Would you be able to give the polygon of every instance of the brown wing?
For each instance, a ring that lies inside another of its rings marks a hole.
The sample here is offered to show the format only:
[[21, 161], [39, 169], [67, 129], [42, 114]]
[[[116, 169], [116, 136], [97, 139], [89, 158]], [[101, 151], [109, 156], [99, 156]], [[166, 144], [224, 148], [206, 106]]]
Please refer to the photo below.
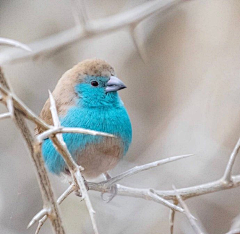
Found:
[[[39, 117], [47, 123], [47, 124], [52, 125], [53, 125], [53, 122], [50, 109], [50, 100], [48, 99], [44, 105]], [[42, 133], [43, 131], [43, 129], [39, 126], [37, 125], [35, 128], [35, 133], [36, 135]]]

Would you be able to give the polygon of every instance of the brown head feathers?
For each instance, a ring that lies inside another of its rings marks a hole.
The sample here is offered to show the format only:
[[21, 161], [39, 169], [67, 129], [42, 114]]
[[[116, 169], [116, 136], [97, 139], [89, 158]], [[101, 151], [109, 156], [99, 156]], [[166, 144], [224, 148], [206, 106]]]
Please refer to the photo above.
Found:
[[70, 79], [72, 82], [81, 83], [82, 77], [83, 79], [86, 75], [91, 76], [100, 76], [107, 77], [114, 76], [115, 74], [113, 67], [103, 60], [99, 59], [88, 59], [79, 63], [69, 70], [63, 75], [61, 79]]
[[[58, 82], [52, 94], [55, 100], [59, 116], [64, 115], [69, 108], [74, 105], [76, 96], [75, 89], [76, 84], [81, 83], [86, 76], [100, 76], [107, 77], [114, 76], [115, 74], [113, 67], [103, 60], [99, 59], [88, 59], [79, 63], [69, 70], [65, 72]], [[52, 124], [52, 119], [50, 109], [50, 102], [48, 98], [40, 114], [40, 117], [49, 124]], [[38, 126], [36, 129], [36, 133], [43, 132]]]

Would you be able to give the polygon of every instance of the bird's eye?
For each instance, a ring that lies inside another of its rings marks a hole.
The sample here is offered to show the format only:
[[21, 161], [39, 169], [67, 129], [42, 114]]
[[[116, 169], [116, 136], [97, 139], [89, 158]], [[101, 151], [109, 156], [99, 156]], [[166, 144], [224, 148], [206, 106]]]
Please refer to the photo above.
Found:
[[92, 80], [91, 85], [95, 87], [99, 85], [97, 81], [93, 81]]

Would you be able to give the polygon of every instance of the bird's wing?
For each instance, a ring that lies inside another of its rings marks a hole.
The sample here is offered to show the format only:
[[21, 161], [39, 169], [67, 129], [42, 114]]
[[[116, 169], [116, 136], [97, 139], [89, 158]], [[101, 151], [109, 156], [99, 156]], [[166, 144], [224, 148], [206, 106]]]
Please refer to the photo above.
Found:
[[[60, 86], [60, 89], [59, 86], [56, 87], [52, 94], [55, 101], [58, 114], [60, 118], [64, 116], [67, 112], [69, 108], [75, 105], [75, 101], [76, 95], [71, 85], [69, 85], [69, 87], [66, 85], [65, 85], [63, 90]], [[48, 99], [44, 105], [42, 110], [40, 114], [40, 118], [50, 125], [53, 125], [52, 114], [51, 116], [50, 105], [50, 100]], [[41, 127], [37, 126], [36, 126], [35, 130], [35, 134], [39, 134], [43, 132], [44, 131]]]
[[[52, 125], [53, 125], [52, 114], [51, 116], [50, 105], [50, 100], [48, 99], [44, 105], [42, 110], [40, 114], [40, 118], [46, 122], [47, 124]], [[39, 134], [43, 132], [44, 131], [38, 124], [35, 128], [35, 134]]]

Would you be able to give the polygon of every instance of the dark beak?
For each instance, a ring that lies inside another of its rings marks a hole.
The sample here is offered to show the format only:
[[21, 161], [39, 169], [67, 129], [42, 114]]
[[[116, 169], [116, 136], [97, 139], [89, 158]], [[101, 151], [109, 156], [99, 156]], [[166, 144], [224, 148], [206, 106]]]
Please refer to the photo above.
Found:
[[109, 81], [107, 83], [106, 89], [106, 93], [111, 92], [117, 91], [122, 89], [126, 88], [125, 84], [119, 79], [117, 77], [113, 76], [111, 76]]

